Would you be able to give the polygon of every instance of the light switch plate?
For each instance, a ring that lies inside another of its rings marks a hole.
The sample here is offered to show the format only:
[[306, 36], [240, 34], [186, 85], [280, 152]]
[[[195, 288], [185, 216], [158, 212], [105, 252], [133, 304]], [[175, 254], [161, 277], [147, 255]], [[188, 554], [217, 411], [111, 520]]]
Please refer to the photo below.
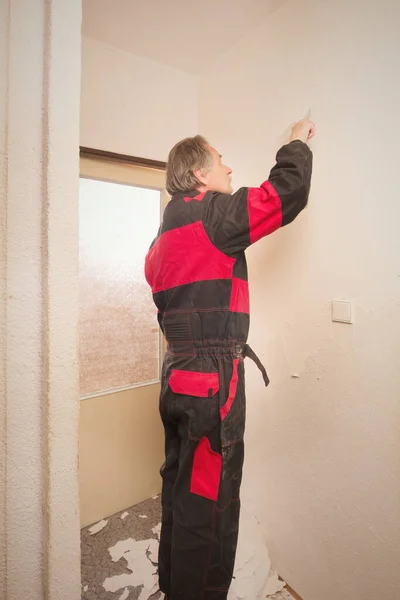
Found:
[[337, 322], [351, 324], [353, 321], [353, 313], [352, 306], [351, 302], [334, 300], [332, 303], [332, 321]]

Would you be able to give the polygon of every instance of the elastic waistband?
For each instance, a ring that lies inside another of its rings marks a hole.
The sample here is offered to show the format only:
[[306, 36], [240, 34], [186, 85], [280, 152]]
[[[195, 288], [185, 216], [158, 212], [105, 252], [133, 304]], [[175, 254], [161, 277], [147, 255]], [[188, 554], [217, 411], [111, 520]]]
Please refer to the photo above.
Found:
[[212, 341], [202, 341], [184, 342], [169, 342], [167, 352], [177, 355], [202, 356], [232, 356], [236, 358], [249, 358], [254, 361], [261, 372], [266, 386], [270, 382], [265, 368], [258, 357], [248, 344], [243, 342], [239, 342], [234, 340]]
[[196, 356], [210, 356], [229, 355], [237, 357], [241, 356], [246, 345], [244, 342], [239, 342], [235, 340], [197, 340], [199, 341], [185, 342], [169, 342], [168, 344], [167, 351], [173, 354], [184, 354]]

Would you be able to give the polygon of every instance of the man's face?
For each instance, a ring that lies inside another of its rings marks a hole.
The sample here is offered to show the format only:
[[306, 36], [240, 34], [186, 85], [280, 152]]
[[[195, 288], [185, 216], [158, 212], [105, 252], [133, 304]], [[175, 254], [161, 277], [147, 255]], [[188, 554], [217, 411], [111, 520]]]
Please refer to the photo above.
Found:
[[212, 157], [212, 168], [207, 172], [202, 170], [195, 173], [201, 183], [203, 188], [202, 191], [214, 191], [229, 194], [231, 194], [233, 190], [231, 180], [232, 169], [226, 166], [222, 162], [222, 158], [215, 148], [209, 147]]

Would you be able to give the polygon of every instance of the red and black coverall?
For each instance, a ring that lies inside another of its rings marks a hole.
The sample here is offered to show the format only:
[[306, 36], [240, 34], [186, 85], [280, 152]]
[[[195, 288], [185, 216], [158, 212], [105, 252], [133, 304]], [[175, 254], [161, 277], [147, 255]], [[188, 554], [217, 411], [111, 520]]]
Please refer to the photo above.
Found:
[[176, 194], [165, 209], [163, 222], [146, 258], [145, 272], [157, 307], [160, 326], [169, 345], [163, 365], [160, 411], [165, 430], [165, 462], [161, 469], [163, 481], [162, 498], [162, 525], [159, 555], [159, 574], [160, 588], [170, 600], [225, 600], [232, 579], [237, 542], [240, 504], [239, 495], [244, 454], [245, 404], [244, 359], [246, 355], [255, 359], [268, 383], [265, 371], [246, 343], [249, 329], [249, 295], [245, 251], [248, 246], [294, 220], [307, 203], [312, 169], [312, 153], [304, 142], [294, 141], [281, 148], [269, 177], [259, 188], [242, 188], [232, 195], [209, 191], [203, 195], [196, 191]]

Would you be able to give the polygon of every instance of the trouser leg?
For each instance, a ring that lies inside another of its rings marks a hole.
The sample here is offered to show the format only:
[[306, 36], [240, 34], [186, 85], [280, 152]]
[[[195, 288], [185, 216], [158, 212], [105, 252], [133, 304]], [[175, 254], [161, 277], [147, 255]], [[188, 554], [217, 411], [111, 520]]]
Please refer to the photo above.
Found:
[[[237, 543], [240, 506], [239, 495], [244, 454], [243, 443], [245, 408], [243, 366], [238, 360], [234, 366], [232, 362], [220, 364], [221, 386], [220, 394], [209, 398], [178, 394], [168, 399], [170, 414], [179, 415], [179, 450], [178, 471], [174, 460], [174, 469], [164, 471], [164, 478], [173, 472], [175, 477], [172, 492], [172, 517], [169, 511], [169, 519], [163, 519], [163, 542], [170, 550], [170, 574], [169, 585], [160, 588], [168, 594], [169, 600], [226, 600], [233, 573]], [[170, 500], [172, 491], [167, 485], [171, 481], [168, 477], [164, 484]]]
[[180, 446], [180, 439], [178, 433], [178, 429], [177, 424], [164, 422], [165, 436], [165, 462], [160, 471], [163, 480], [161, 497], [162, 513], [159, 553], [159, 582], [160, 590], [168, 596], [171, 582], [171, 550], [173, 526], [173, 515], [172, 498], [175, 481], [178, 473]]

